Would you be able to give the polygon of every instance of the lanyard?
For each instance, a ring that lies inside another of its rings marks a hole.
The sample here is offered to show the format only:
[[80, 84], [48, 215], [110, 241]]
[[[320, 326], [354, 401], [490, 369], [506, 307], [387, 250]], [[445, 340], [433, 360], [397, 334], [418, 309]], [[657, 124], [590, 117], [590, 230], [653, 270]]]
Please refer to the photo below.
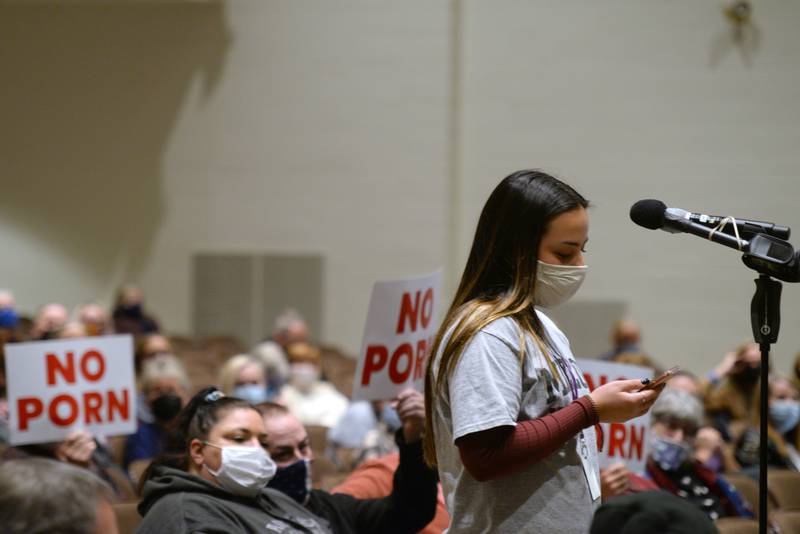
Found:
[[[555, 359], [562, 373], [567, 380], [571, 391], [573, 401], [578, 399], [578, 382], [572, 365], [552, 347], [551, 348], [556, 356]], [[588, 460], [588, 448], [586, 444], [585, 436], [583, 430], [581, 430], [579, 436], [580, 434], [581, 454]]]

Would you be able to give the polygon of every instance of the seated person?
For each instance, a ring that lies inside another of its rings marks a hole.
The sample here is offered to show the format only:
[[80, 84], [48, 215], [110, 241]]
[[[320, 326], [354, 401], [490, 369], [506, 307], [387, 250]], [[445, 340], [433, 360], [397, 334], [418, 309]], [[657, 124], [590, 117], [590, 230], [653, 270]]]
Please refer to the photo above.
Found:
[[[706, 467], [716, 472], [728, 472], [739, 471], [741, 467], [735, 458], [732, 446], [724, 441], [720, 432], [709, 424], [698, 429], [694, 442], [694, 457]], [[687, 392], [703, 402], [703, 385], [697, 377], [688, 371], [680, 370], [667, 382], [666, 388], [678, 389]]]
[[712, 520], [731, 516], [754, 517], [748, 505], [739, 495], [734, 488], [721, 477], [706, 467], [694, 457], [694, 443], [697, 431], [703, 422], [703, 409], [698, 399], [684, 391], [666, 388], [651, 409], [650, 454], [646, 466], [647, 473], [660, 489], [676, 495], [693, 503], [705, 513]]
[[335, 464], [344, 470], [351, 470], [364, 461], [373, 458], [378, 458], [397, 451], [393, 437], [396, 430], [402, 426], [396, 411], [388, 401], [353, 401], [335, 427], [330, 429], [327, 436], [330, 453]]
[[719, 431], [726, 442], [735, 442], [740, 436], [742, 431], [751, 424], [758, 411], [756, 395], [761, 371], [760, 349], [758, 345], [752, 342], [741, 344], [735, 351], [727, 353], [723, 359], [708, 375], [705, 390], [706, 410], [712, 421], [715, 428]]
[[289, 381], [282, 389], [280, 395], [280, 403], [286, 405], [304, 425], [316, 425], [331, 428], [335, 426], [346, 411], [350, 401], [343, 395], [330, 383], [321, 379], [321, 354], [319, 349], [305, 343], [294, 343], [287, 348], [290, 365], [290, 376]]
[[8, 461], [38, 457], [55, 460], [81, 468], [91, 472], [109, 484], [115, 496], [120, 500], [127, 500], [135, 497], [134, 487], [124, 470], [113, 461], [110, 452], [98, 442], [92, 434], [84, 430], [74, 430], [67, 435], [64, 440], [58, 442], [40, 443], [6, 448], [0, 457], [0, 461]]
[[110, 503], [113, 499], [112, 491], [104, 482], [86, 470], [57, 461], [41, 458], [27, 458], [0, 463], [0, 522], [3, 534], [59, 533], [117, 534], [117, 523]]
[[[782, 377], [770, 378], [769, 387], [769, 409], [767, 461], [770, 468], [800, 470], [800, 454], [797, 449], [800, 444], [800, 403], [798, 390], [789, 379]], [[743, 434], [737, 443], [735, 454], [742, 467], [743, 471], [757, 479], [759, 463], [759, 436], [758, 419]]]
[[140, 379], [141, 395], [154, 420], [149, 422], [139, 418], [136, 432], [127, 438], [125, 446], [124, 464], [133, 479], [137, 480], [149, 463], [163, 450], [168, 428], [187, 401], [191, 387], [185, 371], [179, 360], [171, 355], [160, 355], [145, 362]]
[[276, 473], [276, 467], [266, 450], [266, 430], [260, 413], [246, 401], [226, 396], [214, 388], [206, 388], [193, 397], [180, 413], [164, 453], [149, 466], [143, 477], [142, 496], [138, 509], [143, 518], [137, 530], [138, 534], [186, 534], [198, 532], [213, 532], [231, 534], [262, 532], [303, 532], [315, 534], [331, 533], [327, 523], [281, 492], [264, 487]]
[[266, 442], [271, 456], [279, 468], [267, 487], [280, 490], [313, 513], [328, 520], [334, 532], [418, 532], [433, 519], [436, 506], [437, 484], [437, 473], [425, 465], [422, 456], [421, 438], [424, 425], [424, 402], [421, 394], [408, 389], [400, 395], [397, 410], [403, 425], [395, 434], [399, 452], [398, 469], [394, 471], [392, 489], [380, 497], [363, 500], [342, 493], [332, 494], [311, 488], [311, 470], [313, 455], [307, 433], [301, 422], [284, 407], [273, 403], [265, 403], [258, 406], [263, 416], [267, 435]]
[[248, 354], [241, 354], [229, 358], [223, 366], [219, 374], [218, 384], [222, 392], [228, 395], [243, 399], [254, 405], [268, 400], [267, 375], [266, 367], [263, 362]]

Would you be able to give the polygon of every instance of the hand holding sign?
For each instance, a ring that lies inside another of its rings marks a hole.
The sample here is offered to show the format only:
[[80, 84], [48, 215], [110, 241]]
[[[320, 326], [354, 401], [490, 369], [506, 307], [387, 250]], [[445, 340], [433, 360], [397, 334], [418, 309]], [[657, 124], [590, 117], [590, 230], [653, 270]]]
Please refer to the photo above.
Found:
[[59, 443], [55, 450], [55, 456], [59, 461], [68, 462], [83, 467], [88, 467], [93, 453], [96, 449], [97, 445], [92, 434], [84, 430], [77, 430], [70, 433], [63, 441]]
[[395, 408], [402, 423], [404, 436], [406, 443], [413, 443], [417, 442], [421, 439], [425, 424], [425, 408], [423, 395], [418, 391], [411, 389], [406, 389], [399, 394]]

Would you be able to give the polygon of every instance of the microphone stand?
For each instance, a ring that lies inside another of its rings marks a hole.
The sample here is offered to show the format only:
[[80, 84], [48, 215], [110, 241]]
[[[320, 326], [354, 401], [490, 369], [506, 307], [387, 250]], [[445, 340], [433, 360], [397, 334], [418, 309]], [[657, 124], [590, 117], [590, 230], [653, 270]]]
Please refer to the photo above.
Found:
[[773, 279], [767, 274], [761, 273], [755, 281], [756, 290], [751, 302], [751, 323], [754, 339], [759, 345], [761, 353], [760, 396], [759, 493], [759, 534], [767, 534], [768, 469], [767, 464], [768, 434], [768, 378], [770, 345], [777, 342], [780, 325], [780, 302], [782, 287], [781, 283]]

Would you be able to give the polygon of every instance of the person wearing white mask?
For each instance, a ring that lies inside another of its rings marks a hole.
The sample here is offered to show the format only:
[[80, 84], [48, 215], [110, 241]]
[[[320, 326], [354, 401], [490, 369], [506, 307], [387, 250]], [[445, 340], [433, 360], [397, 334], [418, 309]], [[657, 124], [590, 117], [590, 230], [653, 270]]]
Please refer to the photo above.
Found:
[[224, 395], [215, 388], [207, 388], [196, 394], [179, 415], [175, 433], [168, 448], [143, 474], [142, 498], [138, 509], [144, 519], [136, 531], [141, 534], [179, 534], [199, 532], [224, 532], [230, 534], [258, 532], [298, 532], [322, 534], [331, 532], [327, 521], [316, 516], [279, 491], [265, 487], [275, 474], [276, 466], [266, 450], [266, 430], [259, 412], [246, 401]]
[[637, 380], [611, 381], [590, 393], [582, 372], [572, 356], [567, 338], [539, 308], [555, 307], [569, 300], [578, 290], [588, 271], [583, 257], [588, 239], [588, 201], [570, 186], [542, 172], [524, 169], [507, 176], [493, 191], [481, 212], [471, 250], [458, 288], [435, 339], [426, 372], [426, 426], [424, 438], [425, 461], [437, 466], [451, 519], [449, 533], [532, 532], [586, 533], [600, 498], [600, 486], [594, 425], [599, 421], [622, 422], [646, 413], [662, 388], [639, 391], [643, 384]]
[[304, 425], [315, 425], [330, 428], [335, 427], [347, 410], [350, 401], [330, 383], [321, 379], [321, 353], [319, 349], [306, 343], [295, 343], [286, 347], [290, 365], [289, 381], [282, 389], [279, 396], [279, 403], [286, 405]]

